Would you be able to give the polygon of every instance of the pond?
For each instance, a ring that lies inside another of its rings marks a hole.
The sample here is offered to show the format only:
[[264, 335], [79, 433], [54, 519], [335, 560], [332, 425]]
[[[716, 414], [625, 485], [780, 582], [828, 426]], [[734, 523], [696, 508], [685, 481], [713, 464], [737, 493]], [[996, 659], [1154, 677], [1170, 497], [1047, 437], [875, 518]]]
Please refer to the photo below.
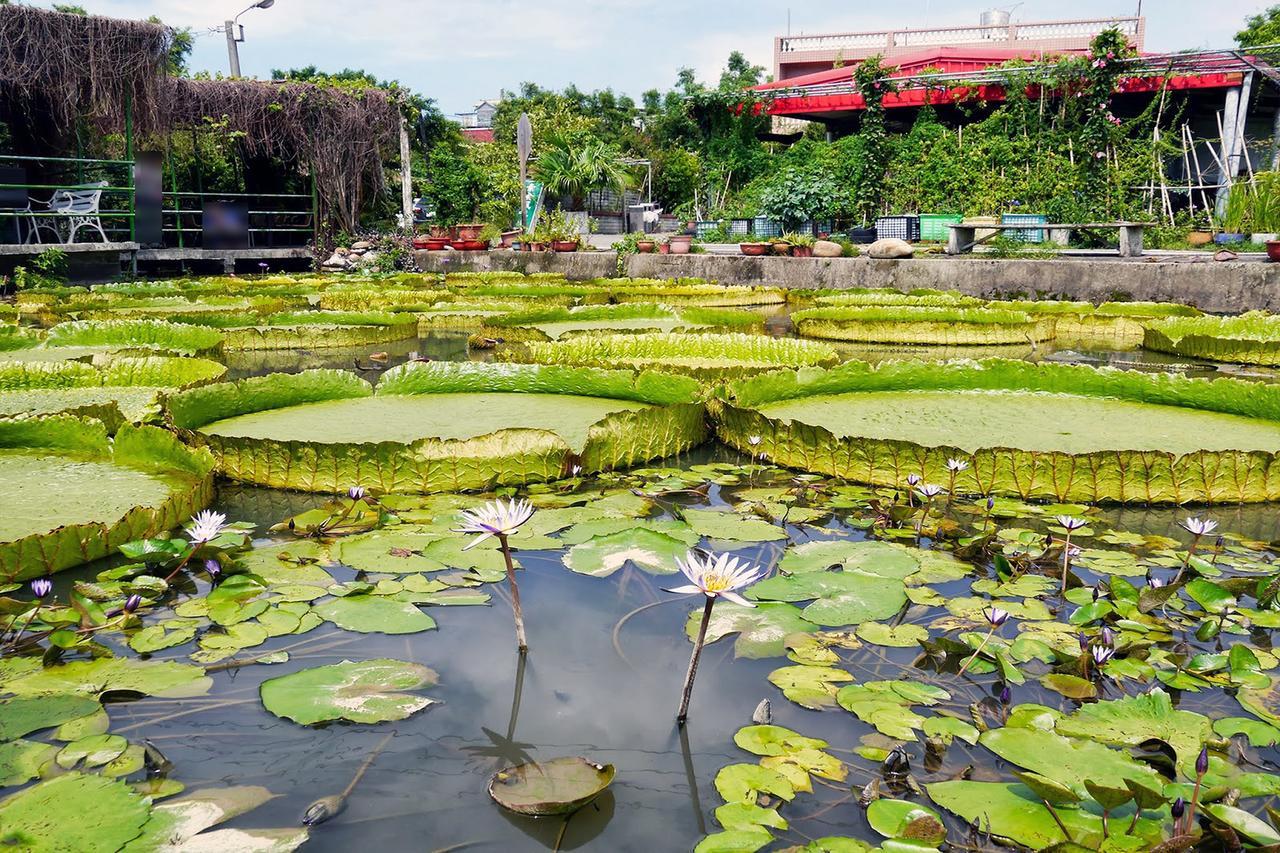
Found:
[[[454, 530], [495, 494], [317, 495], [218, 481], [210, 507], [228, 521], [192, 559], [182, 538], [124, 546], [125, 554], [56, 574], [36, 630], [14, 646], [15, 617], [28, 618], [32, 589], [12, 586], [0, 702], [0, 836], [17, 849], [225, 849], [389, 850], [820, 851], [1046, 848], [1068, 837], [1088, 850], [1260, 849], [1280, 843], [1274, 808], [1280, 792], [1280, 706], [1274, 697], [1280, 518], [1273, 503], [1170, 507], [1098, 506], [947, 493], [946, 487], [876, 488], [775, 466], [766, 452], [714, 444], [623, 470], [498, 491], [497, 496], [529, 498], [535, 512], [510, 538], [529, 650], [518, 654], [501, 545]], [[466, 333], [441, 333], [373, 348], [225, 353], [232, 380], [319, 368], [353, 371], [372, 382], [416, 353], [447, 363], [492, 356], [468, 350]], [[616, 771], [606, 790], [570, 814], [531, 818], [501, 808], [489, 794], [495, 772], [577, 756]], [[675, 720], [704, 597], [665, 591], [689, 583], [676, 566], [692, 548], [738, 557], [764, 574], [743, 592], [755, 608], [716, 599], [685, 726]], [[1189, 362], [1152, 354], [1057, 349], [1049, 343], [1034, 358], [1181, 371]], [[372, 433], [386, 433], [436, 398], [374, 398]], [[995, 432], [1019, 410], [978, 406], [952, 416]], [[492, 394], [490, 412], [450, 414], [445, 429], [471, 436], [509, 395]], [[293, 407], [305, 432], [359, 398]], [[338, 795], [332, 818], [302, 827], [309, 806]], [[873, 413], [889, 435], [902, 408], [889, 399]], [[387, 675], [346, 669], [346, 662], [390, 661]], [[946, 418], [926, 422], [924, 406], [914, 428], [946, 432]], [[118, 779], [130, 785], [88, 790], [82, 779]], [[108, 654], [143, 663], [139, 670], [111, 669]], [[838, 346], [843, 356], [877, 361], [864, 350]], [[30, 722], [29, 696], [49, 704]], [[77, 645], [76, 627], [101, 646]]]

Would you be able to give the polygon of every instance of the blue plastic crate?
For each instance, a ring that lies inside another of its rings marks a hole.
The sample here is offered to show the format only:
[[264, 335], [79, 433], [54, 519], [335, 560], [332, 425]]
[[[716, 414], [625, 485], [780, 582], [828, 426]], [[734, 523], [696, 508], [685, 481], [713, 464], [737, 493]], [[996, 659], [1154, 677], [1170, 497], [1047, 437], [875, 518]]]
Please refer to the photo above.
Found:
[[748, 219], [733, 219], [729, 221], [727, 230], [730, 235], [737, 236], [748, 236], [751, 232], [752, 220]]
[[782, 232], [781, 224], [765, 217], [756, 217], [753, 222], [753, 233], [755, 236], [768, 238], [781, 236]]
[[[1003, 214], [1001, 218], [1001, 225], [1047, 225], [1047, 216], [1042, 214]], [[1004, 231], [1002, 236], [1025, 243], [1045, 243], [1045, 233], [1044, 229], [1026, 228], [1012, 231]]]

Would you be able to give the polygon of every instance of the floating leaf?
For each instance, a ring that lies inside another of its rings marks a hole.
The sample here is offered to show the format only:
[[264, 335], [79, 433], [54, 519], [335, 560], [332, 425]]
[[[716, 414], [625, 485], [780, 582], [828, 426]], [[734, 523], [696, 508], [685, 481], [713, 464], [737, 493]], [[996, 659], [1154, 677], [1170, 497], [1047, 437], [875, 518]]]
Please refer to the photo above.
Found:
[[564, 555], [563, 562], [572, 571], [596, 577], [608, 577], [629, 562], [652, 574], [670, 574], [678, 571], [675, 559], [684, 557], [688, 551], [688, 545], [680, 540], [643, 528], [636, 528], [594, 538], [571, 548]]
[[72, 695], [56, 695], [37, 698], [21, 697], [0, 700], [0, 741], [19, 738], [29, 733], [54, 726], [92, 714], [100, 709], [100, 704], [95, 700], [84, 696]]
[[828, 540], [806, 542], [789, 549], [778, 565], [779, 571], [789, 575], [830, 570], [837, 567], [843, 570], [860, 570], [882, 577], [903, 579], [920, 569], [919, 552], [898, 544], [871, 540], [861, 541]]
[[839, 684], [855, 680], [848, 672], [833, 667], [800, 665], [778, 668], [769, 674], [769, 681], [783, 691], [785, 697], [803, 707], [818, 710], [836, 705], [836, 697]]
[[689, 509], [683, 511], [684, 520], [697, 534], [709, 539], [734, 542], [758, 542], [783, 540], [787, 538], [786, 532], [780, 527], [756, 518], [748, 518], [726, 511]]
[[804, 619], [825, 626], [845, 626], [894, 616], [906, 602], [905, 587], [899, 578], [886, 578], [856, 570], [834, 572], [811, 572], [790, 576], [776, 576], [751, 586], [748, 595], [755, 600], [792, 602], [811, 601], [803, 610]]
[[785, 755], [803, 750], [823, 750], [829, 745], [826, 741], [807, 737], [784, 727], [772, 725], [755, 725], [739, 729], [734, 736], [734, 742], [741, 748], [759, 756], [776, 756]]
[[616, 774], [613, 765], [602, 765], [580, 757], [562, 757], [543, 762], [523, 764], [497, 773], [491, 778], [488, 789], [491, 797], [505, 808], [519, 814], [538, 816], [570, 814], [590, 803], [608, 788]]
[[794, 797], [795, 791], [793, 784], [782, 774], [777, 771], [755, 764], [733, 764], [720, 769], [715, 778], [715, 787], [723, 799], [730, 803], [754, 803], [759, 794], [766, 793], [788, 801]]
[[351, 595], [320, 603], [313, 608], [316, 615], [346, 630], [362, 633], [408, 634], [436, 628], [435, 620], [412, 604], [377, 596], [363, 595]]
[[837, 693], [837, 700], [840, 705], [887, 736], [905, 740], [915, 740], [914, 730], [922, 727], [927, 719], [909, 710], [912, 704], [932, 705], [950, 699], [950, 694], [943, 689], [922, 683], [902, 681], [883, 681], [846, 686]]
[[1210, 720], [1201, 714], [1174, 709], [1167, 693], [1158, 689], [1141, 695], [1085, 705], [1074, 713], [1059, 720], [1057, 726], [1058, 733], [1114, 745], [1137, 746], [1148, 740], [1161, 740], [1173, 747], [1178, 757], [1179, 768], [1188, 775], [1203, 744], [1213, 737]]
[[917, 646], [923, 640], [927, 640], [929, 636], [928, 630], [922, 626], [910, 623], [892, 626], [877, 622], [867, 622], [857, 627], [857, 636], [870, 643], [881, 646], [906, 648]]
[[119, 757], [128, 746], [127, 740], [119, 735], [99, 734], [86, 737], [69, 744], [60, 751], [57, 757], [57, 764], [64, 769], [72, 769], [83, 760], [85, 767], [97, 767], [108, 763]]
[[1115, 788], [1124, 788], [1127, 779], [1151, 787], [1163, 787], [1164, 780], [1153, 768], [1132, 758], [1127, 754], [1089, 740], [1067, 738], [1052, 732], [1029, 728], [1007, 727], [983, 732], [979, 742], [1006, 761], [1035, 772], [1070, 787], [1080, 797], [1086, 796], [1085, 782], [1089, 781]]
[[1249, 812], [1225, 804], [1216, 803], [1204, 805], [1204, 810], [1214, 821], [1229, 827], [1255, 844], [1264, 846], [1273, 845], [1280, 845], [1280, 834], [1269, 824]]
[[18, 739], [0, 744], [0, 786], [10, 786], [19, 785], [39, 776], [41, 768], [51, 760], [58, 751], [56, 746], [38, 742]]
[[407, 692], [433, 686], [439, 680], [432, 670], [422, 665], [389, 659], [376, 659], [362, 662], [343, 661], [337, 664], [307, 669], [264, 681], [260, 689], [263, 705], [272, 713], [305, 725], [340, 719], [364, 724], [403, 719], [434, 704], [436, 700]]
[[[707, 630], [707, 642], [713, 642], [736, 632], [739, 636], [735, 643], [735, 653], [738, 657], [753, 658], [765, 658], [783, 655], [785, 649], [784, 642], [788, 636], [797, 633], [810, 633], [817, 630], [817, 626], [803, 618], [799, 609], [789, 604], [766, 603], [751, 608], [721, 600], [714, 606]], [[699, 608], [691, 613], [686, 625], [686, 633], [692, 639], [696, 637], [703, 611]]]
[[1042, 685], [1071, 699], [1083, 699], [1092, 698], [1097, 695], [1097, 689], [1094, 683], [1078, 676], [1061, 673], [1049, 673], [1040, 678]]
[[0, 802], [0, 846], [35, 851], [69, 851], [118, 850], [136, 837], [147, 820], [150, 809], [147, 800], [137, 794], [128, 785], [99, 776], [71, 773], [29, 787]]
[[942, 823], [940, 815], [934, 810], [922, 805], [903, 800], [881, 798], [874, 801], [868, 806], [866, 816], [868, 822], [874, 830], [886, 838], [911, 840], [927, 847], [935, 847], [946, 839], [946, 830]]
[[16, 677], [7, 678], [0, 674], [0, 689], [22, 696], [49, 694], [72, 694], [97, 695], [118, 691], [130, 692], [163, 697], [178, 698], [202, 695], [212, 686], [212, 680], [206, 677], [202, 668], [174, 662], [144, 661], [122, 658], [101, 658], [90, 661], [77, 661], [45, 668], [27, 669]]

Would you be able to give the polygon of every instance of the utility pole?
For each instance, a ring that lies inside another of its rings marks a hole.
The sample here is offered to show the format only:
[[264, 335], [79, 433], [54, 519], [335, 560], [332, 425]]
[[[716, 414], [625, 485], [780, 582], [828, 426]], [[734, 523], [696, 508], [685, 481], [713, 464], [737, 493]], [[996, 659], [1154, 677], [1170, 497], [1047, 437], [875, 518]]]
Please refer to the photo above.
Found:
[[229, 57], [230, 73], [232, 78], [239, 78], [241, 74], [238, 52], [238, 43], [241, 39], [236, 37], [235, 32], [235, 22], [228, 19], [225, 23], [225, 32]]

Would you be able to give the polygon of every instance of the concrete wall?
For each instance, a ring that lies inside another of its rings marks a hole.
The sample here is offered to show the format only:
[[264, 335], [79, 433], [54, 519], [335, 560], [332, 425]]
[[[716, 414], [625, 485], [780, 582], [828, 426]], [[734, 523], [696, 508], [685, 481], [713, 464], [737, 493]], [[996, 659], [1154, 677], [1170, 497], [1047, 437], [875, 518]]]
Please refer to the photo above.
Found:
[[[954, 290], [980, 297], [1058, 298], [1096, 302], [1111, 300], [1183, 302], [1214, 313], [1236, 313], [1252, 310], [1280, 311], [1280, 264], [1257, 262], [1215, 262], [1208, 258], [1110, 260], [1093, 258], [1041, 260], [985, 259], [978, 257], [930, 257], [897, 261], [881, 261], [864, 258], [812, 259], [713, 255], [709, 254], [680, 256], [652, 254], [627, 257], [624, 274], [633, 277], [659, 278], [694, 277], [729, 284], [765, 284], [790, 288], [893, 288], [905, 291], [920, 288]], [[415, 252], [418, 267], [425, 271], [481, 271], [556, 272], [575, 280], [615, 276], [617, 259], [613, 252], [533, 253], [494, 251], [485, 253]]]

